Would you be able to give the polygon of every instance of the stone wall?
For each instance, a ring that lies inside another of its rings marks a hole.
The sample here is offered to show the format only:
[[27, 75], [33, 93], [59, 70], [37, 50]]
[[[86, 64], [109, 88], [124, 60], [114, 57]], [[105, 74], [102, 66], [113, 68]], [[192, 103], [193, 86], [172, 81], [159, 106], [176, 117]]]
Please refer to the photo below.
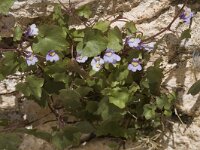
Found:
[[[162, 57], [164, 61], [163, 66], [165, 69], [165, 79], [163, 82], [169, 90], [175, 91], [178, 95], [177, 104], [177, 109], [180, 114], [190, 116], [190, 120], [184, 122], [187, 124], [180, 124], [181, 121], [173, 122], [173, 132], [167, 133], [168, 137], [165, 143], [167, 150], [177, 149], [186, 150], [198, 150], [200, 135], [200, 119], [199, 115], [200, 111], [199, 107], [200, 105], [200, 95], [192, 96], [187, 94], [189, 87], [199, 79], [200, 79], [200, 75], [198, 67], [194, 67], [192, 56], [193, 50], [200, 50], [200, 3], [192, 3], [187, 5], [197, 12], [194, 17], [190, 26], [192, 38], [181, 42], [179, 39], [181, 32], [188, 28], [188, 25], [182, 25], [177, 28], [179, 22], [178, 18], [171, 28], [173, 32], [168, 31], [159, 37], [163, 37], [164, 40], [161, 42], [156, 52], [153, 56], [151, 61], [153, 61], [157, 58]], [[177, 4], [181, 4], [176, 1], [168, 0], [71, 0], [71, 2], [74, 7], [78, 7], [89, 2], [92, 9], [97, 15], [106, 17], [113, 16], [117, 13], [122, 12], [124, 17], [135, 22], [138, 29], [148, 36], [155, 34], [168, 25], [175, 15], [177, 11]], [[14, 3], [9, 16], [0, 16], [0, 35], [5, 37], [11, 35], [11, 28], [17, 23], [25, 26], [37, 19], [46, 16], [48, 17], [52, 12], [55, 5], [59, 1], [55, 0], [19, 0]], [[16, 105], [15, 97], [12, 96], [6, 97], [1, 96], [1, 101], [6, 102], [1, 104], [0, 107], [12, 107]], [[35, 145], [35, 139], [29, 137], [30, 141], [27, 142], [27, 137], [20, 148], [25, 149], [32, 144]], [[38, 147], [34, 150], [44, 149], [45, 143], [38, 140]], [[117, 25], [121, 28], [126, 23], [119, 21], [112, 24], [113, 26]], [[15, 84], [11, 80], [6, 80], [5, 84], [11, 86]], [[61, 0], [67, 8], [68, 6], [68, 0]], [[43, 111], [38, 108], [39, 113], [44, 113]], [[91, 149], [86, 146], [81, 149]], [[102, 146], [103, 142], [98, 141]], [[3, 87], [3, 83], [1, 83], [1, 88]], [[27, 114], [29, 110], [23, 113]], [[97, 141], [94, 141], [95, 145]], [[13, 89], [9, 91], [12, 92]]]

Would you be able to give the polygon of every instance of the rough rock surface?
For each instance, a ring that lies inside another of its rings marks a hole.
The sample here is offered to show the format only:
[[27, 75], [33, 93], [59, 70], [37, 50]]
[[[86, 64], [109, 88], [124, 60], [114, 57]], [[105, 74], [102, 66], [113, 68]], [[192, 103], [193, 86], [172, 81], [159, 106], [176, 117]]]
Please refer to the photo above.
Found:
[[[186, 125], [175, 122], [173, 125], [173, 131], [166, 133], [168, 137], [165, 142], [165, 148], [168, 150], [173, 150], [177, 149], [184, 150], [198, 150], [200, 139], [200, 116], [199, 118], [200, 110], [199, 108], [200, 104], [200, 95], [192, 96], [186, 93], [191, 85], [200, 78], [200, 74], [198, 66], [200, 60], [196, 59], [193, 61], [192, 56], [193, 50], [200, 50], [200, 20], [199, 3], [189, 5], [197, 11], [190, 27], [191, 31], [191, 39], [184, 41], [180, 41], [179, 38], [182, 31], [188, 28], [188, 25], [181, 25], [176, 30], [179, 20], [176, 20], [171, 29], [177, 32], [167, 32], [162, 35], [164, 38], [157, 50], [157, 52], [153, 57], [152, 61], [162, 56], [164, 61], [163, 66], [167, 76], [163, 82], [169, 90], [175, 91], [178, 95], [177, 108], [183, 114], [189, 115], [192, 119], [190, 121], [186, 121]], [[175, 15], [177, 11], [177, 3], [170, 0], [99, 0], [71, 0], [72, 4], [76, 7], [80, 6], [86, 3], [91, 3], [92, 8], [99, 14], [104, 13], [104, 15], [112, 15], [112, 13], [123, 11], [123, 16], [129, 20], [133, 20], [136, 24], [138, 29], [148, 36], [155, 34], [168, 25]], [[53, 8], [58, 1], [56, 0], [17, 0], [15, 3], [10, 12], [10, 17], [0, 17], [1, 22], [6, 20], [7, 24], [2, 25], [0, 24], [0, 34], [6, 36], [9, 34], [9, 29], [14, 25], [13, 20], [13, 16], [16, 18], [15, 21], [24, 25], [28, 24], [39, 17], [47, 16], [52, 12]], [[15, 91], [13, 88], [17, 81], [9, 79], [0, 84], [0, 110], [15, 108], [18, 104], [14, 95], [1, 96], [2, 93]], [[30, 136], [26, 135], [20, 149], [24, 150], [28, 148], [32, 150], [48, 149], [49, 150], [54, 149], [43, 141]], [[29, 119], [45, 113], [50, 110], [42, 110], [33, 104], [28, 102], [21, 105], [25, 108], [23, 114], [28, 114]], [[87, 150], [94, 149], [98, 150], [105, 149], [110, 149], [103, 143], [105, 142], [101, 141], [93, 141], [78, 149]], [[116, 25], [122, 28], [125, 23], [119, 21], [112, 24]], [[67, 6], [68, 6], [68, 0], [60, 0]], [[22, 116], [14, 114], [14, 119], [22, 117]], [[37, 112], [29, 111], [33, 106]], [[6, 26], [7, 30], [3, 30], [1, 29]], [[42, 129], [46, 129], [46, 127], [41, 127]]]

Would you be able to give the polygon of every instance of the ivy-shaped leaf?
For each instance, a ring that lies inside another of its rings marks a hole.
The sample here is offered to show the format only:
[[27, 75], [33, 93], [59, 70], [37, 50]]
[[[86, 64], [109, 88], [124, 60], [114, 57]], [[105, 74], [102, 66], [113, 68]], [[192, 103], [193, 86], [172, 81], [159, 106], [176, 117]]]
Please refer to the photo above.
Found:
[[109, 89], [108, 88], [108, 92], [107, 94], [109, 98], [109, 102], [113, 104], [122, 109], [126, 107], [126, 104], [129, 100], [129, 93], [128, 89], [124, 87], [120, 88], [121, 87], [115, 87], [117, 88]]
[[109, 30], [108, 35], [108, 44], [107, 48], [109, 48], [115, 51], [115, 52], [119, 52], [123, 47], [123, 44], [121, 32], [118, 27], [114, 27], [116, 28]]
[[81, 17], [87, 18], [87, 19], [92, 15], [92, 11], [91, 11], [89, 6], [87, 5], [85, 5], [76, 10], [77, 14]]
[[93, 57], [98, 55], [103, 51], [106, 49], [107, 45], [107, 39], [100, 31], [96, 30], [86, 30], [85, 37], [84, 37], [82, 42], [79, 43], [77, 47], [77, 51], [81, 53], [84, 56]]
[[65, 30], [61, 27], [52, 25], [44, 25], [39, 28], [39, 35], [37, 36], [38, 38], [38, 42], [33, 44], [33, 51], [36, 53], [43, 53], [41, 54], [46, 55], [49, 50], [61, 51], [65, 51], [69, 48], [67, 46], [68, 44], [66, 40], [66, 34]]
[[127, 35], [131, 35], [137, 31], [136, 27], [134, 22], [127, 22], [125, 26]]
[[17, 54], [14, 52], [5, 52], [4, 55], [3, 59], [1, 59], [0, 64], [0, 73], [2, 77], [1, 77], [2, 79], [7, 76], [14, 73], [18, 70], [19, 66], [19, 60]]
[[143, 108], [144, 110], [143, 114], [147, 120], [155, 118], [156, 112], [155, 113], [156, 107], [156, 106], [150, 104], [146, 104], [146, 106], [145, 104]]
[[103, 32], [106, 32], [108, 30], [110, 23], [109, 21], [100, 21], [96, 23], [93, 27], [95, 29], [97, 29]]
[[59, 93], [60, 98], [64, 105], [66, 109], [70, 110], [71, 111], [75, 111], [80, 110], [81, 105], [80, 101], [81, 95], [77, 92], [74, 90], [66, 89], [62, 89], [64, 90], [60, 90], [60, 95]]
[[62, 13], [62, 10], [60, 5], [57, 5], [54, 7], [53, 20], [56, 20], [58, 23], [58, 25], [62, 26], [66, 25], [65, 20], [63, 19], [65, 19]]
[[93, 91], [93, 89], [89, 87], [83, 86], [79, 87], [75, 90], [83, 97], [84, 97], [89, 94], [89, 92]]
[[44, 83], [44, 79], [40, 78], [37, 77], [32, 75], [33, 76], [29, 76], [26, 78], [26, 82], [24, 83], [20, 83], [16, 85], [16, 89], [21, 92], [26, 96], [28, 97], [32, 95], [33, 96], [37, 99], [40, 99], [42, 95], [42, 87]]
[[118, 107], [113, 104], [109, 103], [108, 99], [105, 96], [99, 103], [98, 107], [97, 114], [101, 115], [102, 119], [105, 120], [110, 120], [108, 119], [116, 120], [120, 120], [118, 119], [122, 118], [123, 110], [122, 110]]
[[150, 66], [147, 70], [147, 78], [148, 80], [151, 93], [155, 95], [159, 95], [160, 93], [160, 85], [162, 81], [162, 79], [164, 76], [162, 72], [162, 68], [161, 70], [160, 68], [151, 66], [151, 68]]

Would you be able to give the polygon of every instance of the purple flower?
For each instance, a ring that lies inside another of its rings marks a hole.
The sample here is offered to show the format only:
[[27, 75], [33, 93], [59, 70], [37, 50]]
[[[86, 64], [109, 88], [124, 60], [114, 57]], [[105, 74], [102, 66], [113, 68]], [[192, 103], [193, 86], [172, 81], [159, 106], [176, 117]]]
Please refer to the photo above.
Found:
[[127, 40], [127, 42], [130, 47], [138, 49], [138, 50], [142, 48], [140, 44], [141, 43], [141, 39], [137, 38], [131, 38]]
[[38, 35], [38, 31], [39, 31], [35, 24], [31, 24], [33, 25], [30, 25], [25, 34], [27, 35], [25, 36], [34, 36]]
[[28, 66], [35, 65], [36, 63], [37, 61], [38, 63], [38, 60], [36, 56], [33, 54], [31, 53], [27, 55], [26, 60]]
[[155, 45], [155, 42], [150, 42], [152, 43], [145, 43], [147, 44], [143, 43], [141, 45], [142, 47], [149, 52], [153, 50]]
[[190, 24], [191, 19], [194, 15], [194, 14], [191, 10], [190, 8], [185, 8], [183, 12], [182, 12], [179, 17], [182, 21], [183, 19], [183, 22], [187, 23], [185, 24]]
[[77, 52], [76, 61], [80, 63], [85, 63], [87, 61], [88, 57], [86, 56], [82, 56], [80, 55], [82, 54], [78, 53]]
[[99, 71], [102, 67], [103, 63], [104, 65], [104, 60], [98, 56], [99, 57], [94, 57], [91, 62], [92, 69], [96, 71]]
[[109, 63], [116, 64], [116, 62], [121, 60], [121, 57], [119, 55], [115, 54], [113, 50], [109, 49], [107, 49], [103, 58], [105, 63]]
[[46, 61], [54, 62], [55, 60], [55, 62], [59, 60], [59, 56], [58, 55], [54, 50], [50, 50], [47, 54], [46, 57]]
[[131, 70], [132, 72], [136, 72], [137, 70], [140, 71], [142, 70], [142, 67], [140, 63], [139, 58], [133, 58], [132, 62], [130, 62], [132, 63], [128, 65], [128, 70]]

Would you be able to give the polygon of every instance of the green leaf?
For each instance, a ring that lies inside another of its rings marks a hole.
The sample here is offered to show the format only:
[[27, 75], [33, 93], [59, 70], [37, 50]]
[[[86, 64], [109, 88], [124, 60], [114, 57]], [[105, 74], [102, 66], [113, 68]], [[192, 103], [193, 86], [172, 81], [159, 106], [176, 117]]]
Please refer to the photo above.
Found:
[[149, 104], [145, 104], [143, 108], [144, 110], [143, 114], [147, 120], [155, 118], [156, 112], [155, 114], [156, 107], [153, 105]]
[[127, 34], [127, 35], [131, 35], [137, 31], [136, 27], [134, 22], [127, 22], [125, 26]]
[[118, 27], [114, 27], [116, 28], [109, 30], [108, 35], [108, 44], [107, 48], [109, 48], [115, 51], [115, 52], [119, 52], [123, 47], [123, 44], [121, 32]]
[[[108, 75], [107, 83], [108, 81], [111, 87], [115, 87], [120, 85], [124, 85], [125, 84], [129, 74], [129, 70], [127, 68], [127, 64], [120, 65], [115, 68], [114, 69], [113, 65], [110, 64], [105, 64], [105, 68], [111, 72], [109, 76]], [[106, 65], [110, 65], [109, 66], [108, 69]]]
[[67, 70], [66, 69], [68, 62], [66, 61], [59, 61], [51, 65], [46, 66], [44, 69], [45, 73], [49, 75], [52, 75], [56, 73], [63, 73]]
[[149, 89], [149, 84], [148, 80], [144, 79], [142, 79], [140, 83], [140, 86], [143, 88]]
[[89, 87], [81, 86], [83, 87], [79, 87], [75, 90], [82, 96], [80, 97], [84, 97], [89, 94], [89, 92], [93, 91], [93, 89]]
[[9, 10], [13, 4], [14, 2], [14, 0], [0, 0], [0, 13], [6, 14], [10, 11]]
[[88, 101], [86, 106], [86, 110], [91, 113], [95, 113], [97, 111], [98, 107], [98, 102], [92, 101]]
[[101, 136], [105, 135], [103, 136], [109, 135], [117, 137], [126, 137], [126, 130], [124, 128], [120, 127], [119, 123], [115, 121], [106, 120], [108, 121], [104, 121], [101, 125], [101, 126], [98, 127], [96, 133], [97, 136]]
[[80, 129], [76, 128], [78, 127], [74, 127], [70, 126], [72, 127], [68, 126], [70, 127], [65, 127], [64, 132], [63, 131], [64, 135], [63, 133], [64, 137], [69, 141], [67, 142], [66, 142], [68, 146], [71, 145], [73, 145], [78, 146], [80, 143], [80, 135], [81, 137]]
[[106, 49], [107, 45], [107, 40], [101, 32], [96, 30], [88, 30], [87, 32], [86, 30], [85, 36], [83, 40], [83, 42], [80, 42], [77, 47], [77, 51], [81, 53], [84, 56], [93, 57], [98, 55], [103, 51]]
[[64, 20], [65, 19], [62, 13], [62, 10], [60, 5], [57, 5], [54, 7], [53, 20], [55, 20], [59, 23], [57, 24], [61, 26], [67, 25], [66, 24]]
[[20, 26], [16, 26], [14, 32], [14, 41], [18, 41], [21, 40], [22, 35], [22, 33], [23, 35], [22, 30]]
[[66, 89], [62, 89], [64, 90], [60, 90], [60, 94], [59, 95], [65, 107], [70, 110], [78, 111], [80, 109], [81, 105], [80, 101], [81, 95], [77, 92], [74, 90]]
[[84, 33], [83, 30], [78, 30], [73, 28], [73, 29], [70, 30], [70, 32], [72, 36], [74, 41], [79, 42], [81, 42], [84, 37]]
[[180, 40], [191, 38], [191, 29], [188, 29], [184, 30], [181, 34]]
[[19, 135], [12, 133], [0, 133], [0, 149], [3, 150], [17, 150], [19, 149], [19, 145], [20, 145], [22, 140]]
[[40, 78], [37, 77], [32, 75], [33, 76], [29, 76], [26, 78], [26, 82], [24, 83], [20, 83], [16, 85], [16, 89], [21, 92], [26, 96], [31, 96], [31, 95], [35, 97], [36, 99], [40, 99], [42, 95], [42, 87], [44, 83], [44, 79]]
[[0, 61], [0, 74], [4, 77], [5, 77], [14, 73], [18, 70], [19, 66], [19, 61], [17, 53], [13, 52], [6, 52], [5, 51], [4, 56]]
[[134, 95], [136, 91], [138, 91], [140, 88], [138, 84], [134, 82], [133, 82], [131, 86], [129, 88], [129, 93], [132, 95]]
[[32, 95], [36, 97], [40, 98], [42, 93], [42, 88], [40, 87], [42, 87], [44, 83], [44, 79], [36, 77], [37, 76], [28, 76], [26, 79], [27, 84], [28, 82], [28, 87], [30, 88], [31, 92]]
[[91, 125], [92, 124], [87, 121], [83, 121], [78, 123], [77, 122], [76, 126], [79, 130], [81, 133], [90, 133], [94, 132], [95, 128], [94, 130], [94, 127]]
[[97, 114], [101, 115], [102, 119], [105, 120], [110, 120], [108, 119], [116, 120], [120, 120], [118, 119], [122, 118], [122, 116], [123, 110], [122, 110], [118, 107], [113, 104], [109, 103], [108, 99], [105, 96], [100, 102], [98, 106]]
[[162, 68], [161, 70], [160, 68], [151, 66], [151, 68], [150, 66], [147, 70], [147, 78], [148, 80], [151, 93], [155, 95], [159, 95], [160, 93], [160, 87], [162, 80], [162, 79], [164, 76], [162, 72]]
[[65, 83], [64, 82], [56, 81], [51, 78], [48, 78], [48, 76], [45, 80], [45, 85], [44, 83], [43, 89], [49, 94], [58, 94], [60, 90], [65, 88]]
[[163, 108], [168, 102], [166, 98], [167, 97], [162, 97], [164, 96], [160, 97], [157, 97], [156, 100], [157, 107], [160, 109], [164, 109]]
[[35, 136], [36, 137], [44, 140], [48, 142], [51, 142], [52, 136], [51, 134], [47, 132], [41, 131], [34, 129], [20, 129], [18, 130], [17, 131], [17, 132], [22, 133], [24, 133]]
[[76, 10], [78, 11], [76, 11], [79, 16], [82, 17], [87, 18], [87, 19], [92, 15], [92, 11], [91, 11], [89, 6], [87, 5], [85, 5], [83, 6], [78, 9]]
[[109, 21], [100, 21], [96, 23], [93, 27], [95, 29], [97, 29], [103, 32], [106, 32], [108, 30], [110, 23]]
[[33, 43], [33, 51], [36, 53], [43, 53], [41, 54], [46, 55], [49, 50], [62, 51], [66, 51], [68, 48], [68, 44], [66, 40], [66, 34], [65, 30], [61, 27], [53, 25], [44, 25], [39, 28], [39, 30], [38, 41], [37, 43]]
[[190, 88], [188, 92], [188, 94], [192, 94], [193, 96], [199, 93], [200, 91], [200, 80], [199, 80], [193, 84]]
[[168, 117], [170, 117], [172, 115], [172, 111], [170, 110], [164, 110], [164, 115]]
[[113, 104], [122, 109], [126, 107], [126, 104], [129, 100], [129, 93], [127, 88], [123, 87], [122, 88], [116, 87], [117, 88], [109, 89], [107, 94], [109, 97], [109, 102]]
[[64, 83], [68, 83], [68, 79], [69, 80], [67, 75], [65, 74], [67, 73], [56, 73], [51, 76], [53, 77], [55, 81], [59, 81]]
[[59, 132], [55, 134], [52, 136], [52, 144], [59, 150], [63, 150], [68, 146], [66, 145], [71, 143], [64, 137], [63, 133], [59, 133]]

